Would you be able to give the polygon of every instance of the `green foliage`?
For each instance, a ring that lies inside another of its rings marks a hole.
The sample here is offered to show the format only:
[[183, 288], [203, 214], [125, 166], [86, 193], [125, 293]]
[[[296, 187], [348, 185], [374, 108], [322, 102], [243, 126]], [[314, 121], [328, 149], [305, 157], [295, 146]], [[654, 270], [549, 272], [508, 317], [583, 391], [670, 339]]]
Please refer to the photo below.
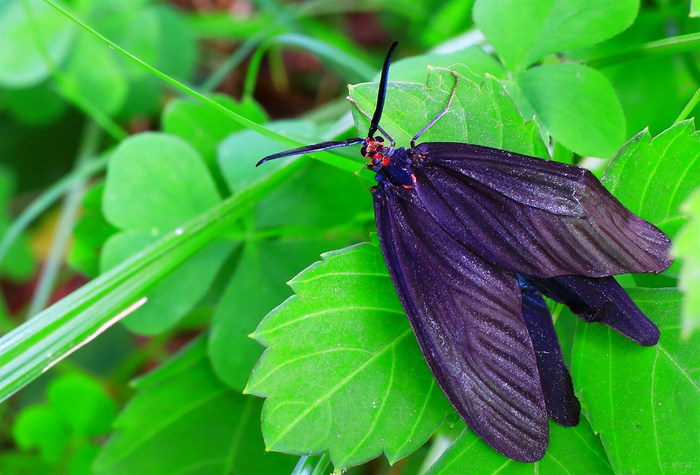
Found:
[[[697, 377], [698, 263], [698, 140], [691, 120], [670, 126], [698, 88], [698, 55], [689, 50], [696, 38], [670, 39], [667, 46], [638, 44], [698, 30], [698, 20], [688, 20], [688, 1], [640, 2], [636, 0], [485, 0], [333, 2], [254, 2], [250, 12], [180, 9], [172, 2], [88, 0], [0, 0], [0, 148], [9, 160], [0, 170], [0, 235], [14, 246], [0, 264], [2, 275], [30, 288], [35, 261], [25, 238], [7, 232], [13, 215], [31, 202], [20, 220], [24, 227], [74, 185], [63, 181], [42, 192], [42, 187], [68, 170], [77, 145], [73, 131], [83, 129], [84, 113], [110, 133], [84, 176], [100, 173], [109, 153], [108, 172], [90, 183], [68, 259], [72, 269], [95, 279], [0, 340], [0, 398], [4, 399], [113, 324], [146, 298], [148, 302], [123, 320], [129, 330], [114, 329], [127, 344], [111, 346], [109, 333], [60, 367], [66, 373], [51, 382], [45, 403], [24, 406], [36, 396], [37, 384], [0, 415], [15, 439], [1, 440], [0, 473], [291, 473], [297, 459], [264, 450], [309, 454], [328, 451], [337, 469], [366, 461], [384, 452], [388, 458], [356, 472], [417, 474], [422, 473], [685, 473], [699, 465], [692, 435], [698, 431]], [[299, 144], [363, 135], [369, 123], [353, 110], [358, 131], [350, 130], [349, 105], [340, 99], [341, 81], [374, 78], [375, 82], [350, 86], [350, 95], [370, 114], [374, 107], [383, 48], [364, 48], [387, 37], [399, 39], [382, 125], [403, 146], [444, 106], [458, 73], [460, 82], [450, 112], [420, 139], [477, 143], [576, 164], [592, 164], [585, 156], [612, 158], [604, 183], [632, 210], [671, 235], [678, 263], [661, 276], [620, 276], [625, 285], [681, 287], [685, 299], [673, 288], [642, 288], [631, 292], [644, 311], [661, 326], [662, 340], [658, 347], [641, 348], [600, 326], [580, 324], [562, 305], [551, 305], [566, 360], [570, 361], [585, 417], [576, 429], [552, 425], [550, 449], [539, 463], [526, 465], [504, 459], [459, 422], [424, 363], [393, 290], [376, 242], [344, 247], [365, 240], [373, 225], [369, 173], [362, 170], [356, 148], [313, 155], [320, 163], [293, 157], [253, 167], [262, 156]], [[44, 252], [53, 222], [51, 216], [30, 232], [33, 248]], [[330, 459], [325, 454], [301, 462], [292, 473], [323, 473]], [[267, 347], [246, 389], [265, 398], [260, 435], [261, 400], [240, 394], [263, 347], [247, 335], [251, 333]], [[70, 371], [75, 364], [100, 373], [114, 400], [95, 381]], [[83, 283], [67, 268], [54, 285], [60, 293]], [[24, 316], [7, 314], [0, 301], [0, 329], [9, 330]], [[241, 90], [242, 65], [250, 64], [242, 103], [227, 94]], [[173, 357], [167, 355], [197, 331], [197, 341]], [[127, 389], [127, 380], [160, 363], [157, 369]], [[160, 80], [200, 102], [173, 97]], [[487, 42], [471, 29], [473, 15]], [[117, 405], [122, 408], [115, 431], [111, 427]], [[63, 17], [51, 4], [74, 12]], [[265, 124], [269, 117], [298, 117]]]
[[474, 9], [474, 18], [477, 25], [485, 35], [508, 68], [515, 71], [521, 70], [549, 54], [589, 46], [616, 35], [631, 25], [637, 14], [640, 0], [620, 0], [612, 2], [605, 0], [531, 0], [526, 2], [521, 0], [477, 0]]
[[[74, 27], [67, 27], [62, 15], [40, 0], [27, 0], [23, 1], [3, 0], [0, 4], [0, 31], [4, 32], [0, 40], [0, 85], [15, 88], [34, 86], [46, 79], [51, 72], [44, 53], [51, 61], [60, 62], [67, 56], [75, 31]], [[44, 50], [37, 45], [36, 36], [40, 35], [45, 43]], [[26, 4], [31, 11], [31, 18], [27, 17]]]
[[116, 413], [115, 404], [100, 385], [93, 379], [77, 373], [69, 373], [52, 381], [47, 388], [47, 403], [30, 406], [23, 409], [18, 416], [12, 429], [13, 436], [19, 447], [27, 453], [38, 451], [42, 466], [31, 465], [32, 470], [50, 470], [54, 473], [65, 471], [73, 475], [91, 473], [89, 469], [98, 451], [96, 441], [110, 432]]
[[[367, 192], [354, 177], [327, 166], [314, 164], [306, 167], [287, 183], [274, 191], [258, 205], [244, 225], [242, 234], [243, 248], [235, 271], [219, 303], [212, 323], [209, 345], [209, 354], [213, 366], [219, 377], [233, 388], [242, 391], [250, 372], [261, 353], [261, 348], [247, 336], [253, 332], [263, 316], [285, 299], [291, 293], [285, 283], [323, 252], [349, 243], [361, 235], [347, 232], [349, 227], [362, 219], [358, 215], [367, 208], [369, 198]], [[219, 147], [219, 162], [229, 187], [234, 190], [245, 186], [245, 182], [257, 180], [256, 175], [267, 172], [263, 168], [255, 168], [254, 163], [264, 154], [282, 150], [282, 146], [267, 139], [255, 138], [249, 131], [230, 135]], [[313, 125], [304, 121], [270, 123], [271, 128], [280, 132], [301, 134], [313, 129]], [[258, 146], [252, 150], [248, 144], [255, 139]]]
[[[6, 257], [0, 265], [0, 275], [4, 275], [15, 280], [26, 278], [34, 271], [34, 259], [30, 252], [26, 239], [22, 237], [16, 241]], [[0, 236], [4, 235], [8, 228], [10, 223], [10, 217], [7, 210], [7, 207], [14, 190], [14, 178], [11, 170], [3, 166], [0, 166]]]
[[[564, 146], [580, 154], [598, 157], [612, 157], [624, 141], [626, 128], [623, 110], [612, 86], [604, 76], [592, 68], [575, 64], [548, 64], [529, 69], [517, 75], [517, 83], [537, 115], [537, 120], [548, 129], [555, 138]], [[596, 98], [592, 101], [581, 101], [582, 97]]]
[[116, 430], [101, 452], [94, 466], [94, 474], [115, 474], [138, 473], [144, 475], [170, 473], [223, 473], [241, 475], [257, 473], [265, 474], [290, 473], [295, 461], [287, 457], [275, 454], [265, 454], [262, 439], [258, 432], [260, 403], [253, 398], [244, 396], [230, 390], [215, 377], [206, 356], [206, 340], [200, 338], [160, 368], [135, 382], [136, 394], [115, 421]]
[[[204, 159], [212, 173], [218, 173], [218, 168], [216, 164], [217, 148], [220, 142], [234, 132], [243, 128], [241, 125], [227, 120], [222, 120], [221, 114], [204, 104], [190, 100], [176, 99], [169, 103], [163, 113], [162, 120], [162, 127], [165, 132], [182, 138], [191, 144]], [[239, 103], [224, 95], [217, 95], [212, 98], [231, 110], [260, 123], [265, 122], [267, 118], [265, 111], [253, 100]]]
[[[472, 143], [502, 148], [511, 151], [543, 157], [547, 157], [547, 152], [539, 136], [537, 125], [533, 122], [525, 122], [504, 87], [494, 78], [481, 79], [475, 76], [467, 77], [459, 75], [457, 90], [450, 111], [421, 137], [421, 141], [436, 141], [443, 140]], [[413, 135], [424, 127], [444, 106], [456, 79], [450, 71], [440, 68], [429, 68], [428, 85], [409, 83], [397, 83], [390, 86], [382, 120], [382, 125], [398, 143], [407, 146]], [[371, 110], [376, 101], [377, 83], [356, 85], [350, 88], [350, 94], [364, 110]], [[354, 110], [358, 130], [368, 130], [369, 122]]]
[[[585, 413], [595, 432], [600, 434], [613, 470], [617, 473], [632, 473], [651, 470], [656, 473], [691, 473], [700, 462], [696, 439], [688, 435], [700, 432], [700, 407], [697, 403], [700, 393], [699, 382], [694, 370], [700, 362], [697, 336], [688, 341], [681, 341], [679, 327], [680, 295], [675, 289], [640, 289], [628, 290], [635, 303], [660, 327], [661, 337], [657, 346], [642, 348], [609, 329], [599, 325], [578, 324], [573, 352], [572, 376]], [[572, 314], [564, 317], [575, 318]]]
[[[122, 142], [110, 159], [103, 200], [103, 212], [108, 222], [122, 231], [106, 240], [101, 260], [101, 269], [105, 271], [145, 248], [167, 232], [182, 233], [179, 225], [206, 210], [218, 202], [220, 197], [211, 176], [199, 154], [181, 139], [163, 134], [141, 134]], [[133, 331], [148, 334], [160, 333], [171, 327], [190, 310], [206, 293], [231, 247], [225, 244], [213, 243], [202, 250], [179, 269], [147, 293], [150, 302], [123, 321]], [[161, 186], [152, 185], [156, 178]]]
[[444, 475], [462, 473], [468, 473], [476, 475], [489, 475], [501, 472], [510, 474], [565, 473], [573, 475], [612, 474], [603, 446], [586, 422], [582, 421], [577, 427], [565, 428], [550, 422], [551, 443], [543, 459], [534, 463], [522, 463], [502, 457], [481, 440], [469, 429], [465, 429], [457, 440], [435, 463], [427, 473], [431, 475]]
[[681, 208], [689, 218], [687, 224], [678, 232], [672, 252], [675, 257], [681, 260], [682, 264], [679, 280], [679, 288], [683, 291], [684, 297], [682, 311], [682, 335], [687, 338], [700, 327], [700, 254], [698, 246], [700, 242], [700, 191], [696, 190], [685, 202]]
[[[422, 359], [420, 351], [398, 301], [376, 244], [363, 244], [323, 255], [324, 261], [307, 269], [289, 283], [297, 294], [266, 317], [253, 336], [268, 347], [252, 374], [245, 392], [267, 397], [263, 411], [263, 431], [267, 449], [295, 453], [329, 451], [334, 465], [339, 468], [364, 462], [384, 451], [392, 463], [417, 449], [442, 422], [450, 408]], [[328, 293], [327, 288], [334, 288], [336, 292]]]
[[653, 138], [647, 130], [642, 131], [625, 144], [608, 167], [603, 182], [610, 191], [629, 209], [634, 213], [658, 226], [673, 239], [679, 228], [688, 220], [680, 208], [681, 204], [700, 183], [700, 165], [698, 147], [700, 143], [700, 133], [695, 132], [692, 121], [685, 121], [675, 125]]

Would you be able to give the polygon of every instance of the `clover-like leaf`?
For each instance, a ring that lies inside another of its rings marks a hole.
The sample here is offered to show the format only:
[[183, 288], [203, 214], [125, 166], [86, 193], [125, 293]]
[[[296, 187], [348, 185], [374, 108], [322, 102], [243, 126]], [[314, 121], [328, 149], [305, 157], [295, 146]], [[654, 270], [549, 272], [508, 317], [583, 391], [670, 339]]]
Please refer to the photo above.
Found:
[[679, 286], [684, 294], [682, 310], [682, 335], [687, 338], [700, 327], [700, 245], [700, 189], [697, 189], [683, 205], [682, 209], [689, 217], [689, 221], [681, 228], [674, 242], [672, 252], [675, 257], [681, 260], [682, 264], [679, 282]]
[[[101, 256], [101, 270], [108, 269], [139, 251], [167, 232], [177, 232], [177, 227], [217, 203], [221, 198], [202, 159], [194, 149], [180, 138], [158, 133], [146, 133], [131, 137], [120, 144], [110, 159], [103, 199], [103, 212], [109, 222], [123, 231], [108, 238]], [[206, 292], [231, 249], [233, 244], [211, 243], [148, 292], [149, 302], [122, 321], [131, 330], [147, 334], [159, 333], [171, 327], [193, 307]]]
[[551, 442], [543, 458], [535, 463], [522, 463], [505, 457], [495, 451], [468, 429], [464, 430], [460, 436], [436, 462], [426, 474], [430, 475], [448, 475], [466, 473], [473, 475], [492, 475], [500, 472], [510, 474], [564, 473], [572, 475], [587, 475], [592, 474], [601, 475], [613, 473], [600, 440], [595, 435], [586, 421], [581, 421], [577, 427], [566, 428], [550, 422]]
[[255, 338], [268, 347], [252, 374], [246, 392], [267, 398], [263, 410], [263, 433], [267, 449], [293, 453], [315, 453], [328, 450], [335, 466], [340, 468], [361, 463], [375, 457], [384, 451], [392, 462], [412, 453], [438, 428], [451, 409], [425, 364], [411, 329], [398, 301], [377, 245], [368, 243], [325, 254], [322, 261], [309, 268], [289, 282], [296, 294], [266, 317], [255, 332]]
[[216, 473], [237, 475], [291, 473], [295, 460], [276, 454], [265, 454], [257, 417], [260, 410], [260, 402], [231, 391], [216, 378], [206, 357], [206, 339], [200, 338], [161, 367], [135, 382], [136, 393], [115, 421], [116, 430], [103, 448], [94, 466], [94, 474], [116, 474], [137, 473], [143, 475], [173, 473]]
[[[19, 1], [4, 1], [0, 2], [0, 59], [0, 85], [8, 87], [27, 87], [36, 85], [48, 77], [50, 73], [49, 66], [37, 41], [37, 32], [40, 32], [46, 50], [51, 60], [58, 63], [62, 61], [68, 53], [75, 30], [59, 12], [45, 2], [38, 0], [26, 0], [26, 5]], [[26, 7], [32, 12], [32, 21], [28, 21]]]
[[[222, 116], [221, 112], [213, 108], [208, 104], [185, 99], [175, 99], [168, 104], [162, 116], [162, 126], [164, 131], [173, 135], [178, 136], [189, 142], [200, 154], [207, 164], [213, 169], [216, 164], [217, 150], [219, 143], [229, 135], [243, 127], [239, 124]], [[240, 103], [225, 95], [214, 95], [212, 99], [239, 114], [256, 122], [261, 123], [267, 119], [266, 113], [254, 100], [250, 99]]]
[[477, 0], [474, 9], [474, 20], [509, 69], [516, 71], [523, 69], [548, 54], [592, 45], [618, 34], [630, 26], [636, 17], [640, 0]]
[[612, 157], [625, 140], [626, 124], [622, 107], [612, 86], [605, 76], [591, 68], [576, 64], [548, 64], [529, 69], [517, 75], [517, 84], [536, 114], [538, 119], [551, 133], [556, 140], [571, 150], [581, 155], [605, 158]]
[[[700, 365], [700, 334], [684, 342], [680, 337], [680, 293], [674, 289], [652, 288], [627, 290], [629, 294], [645, 314], [657, 324], [662, 334], [656, 346], [642, 347], [604, 326], [578, 322], [573, 352], [572, 376], [585, 413], [595, 432], [600, 434], [612, 467], [616, 473], [694, 473], [700, 462], [696, 436], [700, 431], [700, 385], [697, 369]], [[561, 318], [576, 318], [567, 311]]]

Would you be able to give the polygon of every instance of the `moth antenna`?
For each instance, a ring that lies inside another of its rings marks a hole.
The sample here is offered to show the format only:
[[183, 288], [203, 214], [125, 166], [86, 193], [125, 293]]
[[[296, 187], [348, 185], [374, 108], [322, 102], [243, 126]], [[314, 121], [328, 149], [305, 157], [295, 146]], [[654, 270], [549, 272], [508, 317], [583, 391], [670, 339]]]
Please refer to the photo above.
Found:
[[339, 148], [364, 143], [366, 139], [360, 138], [352, 138], [340, 141], [329, 141], [311, 145], [300, 147], [266, 156], [256, 163], [256, 167], [264, 163], [275, 159], [315, 152], [322, 151], [335, 148]]
[[377, 131], [382, 114], [386, 95], [388, 76], [392, 53], [398, 44], [398, 41], [394, 41], [388, 51], [383, 65], [379, 87], [376, 107], [371, 121], [368, 133], [368, 137], [373, 138], [375, 132]]

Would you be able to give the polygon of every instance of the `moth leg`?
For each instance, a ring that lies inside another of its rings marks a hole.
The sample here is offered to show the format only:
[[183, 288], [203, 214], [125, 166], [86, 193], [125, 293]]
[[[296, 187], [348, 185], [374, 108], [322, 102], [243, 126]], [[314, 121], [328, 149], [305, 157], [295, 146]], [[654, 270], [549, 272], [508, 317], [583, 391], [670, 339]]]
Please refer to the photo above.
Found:
[[[361, 114], [371, 122], [373, 118], [369, 114], [360, 107], [356, 100], [349, 96], [345, 98], [352, 103]], [[378, 125], [377, 128], [383, 135], [385, 139], [389, 141], [392, 148], [395, 146], [395, 141], [391, 137], [382, 127]]]
[[422, 129], [411, 139], [410, 144], [411, 148], [415, 147], [415, 143], [420, 137], [422, 135], [441, 118], [449, 111], [451, 103], [454, 97], [458, 83], [458, 76], [456, 72], [452, 71], [453, 76], [455, 77], [455, 81], [448, 100], [444, 108]]

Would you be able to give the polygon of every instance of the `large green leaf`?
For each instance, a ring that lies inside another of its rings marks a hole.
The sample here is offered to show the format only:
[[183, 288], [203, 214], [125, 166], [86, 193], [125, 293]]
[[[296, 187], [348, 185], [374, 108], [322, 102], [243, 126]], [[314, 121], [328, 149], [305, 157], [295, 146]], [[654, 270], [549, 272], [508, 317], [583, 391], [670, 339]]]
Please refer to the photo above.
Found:
[[202, 159], [194, 149], [180, 138], [159, 133], [143, 133], [129, 138], [121, 143], [110, 158], [103, 200], [103, 210], [106, 218], [111, 224], [120, 228], [155, 235], [170, 231], [189, 219], [220, 201], [220, 196]]
[[[221, 199], [209, 172], [200, 156], [183, 139], [163, 134], [147, 133], [131, 137], [121, 143], [110, 159], [103, 199], [104, 215], [110, 223], [123, 231], [107, 239], [101, 257], [101, 271], [110, 269], [146, 247], [163, 235], [174, 230], [177, 226], [214, 205]], [[207, 291], [232, 246], [214, 242], [203, 249], [148, 293], [149, 302], [124, 320], [125, 325], [134, 331], [147, 334], [159, 333], [171, 327], [193, 307]]]
[[296, 295], [266, 317], [256, 331], [255, 338], [268, 347], [251, 376], [246, 392], [267, 397], [263, 410], [263, 433], [268, 449], [294, 453], [315, 453], [328, 450], [337, 468], [358, 464], [385, 452], [390, 461], [396, 461], [417, 449], [442, 422], [451, 409], [428, 370], [392, 286], [378, 247], [374, 244], [362, 244], [323, 255], [324, 261], [313, 265], [290, 282]]
[[551, 133], [556, 140], [571, 150], [581, 155], [605, 158], [612, 157], [625, 140], [626, 124], [622, 107], [610, 83], [602, 74], [591, 68], [575, 64], [549, 64], [529, 69], [517, 75], [517, 83], [537, 115], [538, 119]]
[[313, 239], [251, 240], [246, 243], [234, 275], [217, 306], [212, 324], [208, 350], [213, 367], [219, 377], [228, 385], [239, 392], [243, 390], [249, 375], [262, 350], [261, 346], [247, 336], [256, 328], [263, 316], [291, 294], [286, 282], [307, 265], [317, 259], [319, 254], [333, 246], [327, 240]]
[[[547, 151], [539, 136], [539, 132], [534, 122], [525, 122], [508, 93], [496, 79], [487, 77], [478, 84], [464, 76], [459, 75], [459, 83], [450, 111], [423, 135], [419, 141], [452, 141], [485, 145], [536, 156], [547, 157]], [[412, 83], [390, 83], [381, 124], [400, 146], [408, 146], [410, 139], [443, 109], [456, 79], [449, 70], [438, 68], [429, 68], [428, 85]], [[363, 109], [371, 114], [376, 103], [377, 83], [367, 83], [350, 87], [350, 96], [356, 100]], [[354, 109], [357, 128], [362, 131], [367, 130], [370, 123]]]
[[[592, 324], [578, 323], [573, 352], [572, 376], [585, 413], [595, 431], [600, 435], [615, 473], [695, 473], [700, 463], [697, 436], [700, 431], [700, 386], [697, 370], [700, 365], [700, 335], [683, 342], [680, 337], [680, 294], [674, 289], [640, 289], [629, 289], [629, 294], [639, 306], [661, 329], [661, 338], [656, 346], [642, 347], [604, 326]], [[576, 318], [567, 312], [562, 318]]]
[[700, 245], [700, 191], [696, 190], [684, 204], [682, 209], [690, 218], [687, 224], [679, 231], [672, 250], [674, 256], [682, 261], [679, 286], [684, 293], [684, 298], [682, 310], [682, 333], [684, 337], [688, 337], [700, 327]]
[[[40, 34], [51, 60], [60, 63], [68, 53], [72, 37], [75, 32], [73, 27], [67, 23], [61, 14], [41, 0], [0, 0], [0, 57], [0, 85], [8, 87], [26, 87], [38, 84], [48, 77], [50, 73], [49, 66], [38, 45], [36, 35]], [[28, 20], [25, 2], [31, 12], [33, 21]]]
[[586, 421], [581, 421], [577, 427], [566, 428], [550, 422], [550, 434], [551, 442], [545, 455], [540, 461], [533, 463], [522, 463], [507, 458], [496, 452], [467, 428], [454, 443], [428, 471], [428, 475], [451, 475], [456, 474], [489, 475], [501, 472], [509, 474], [546, 474], [597, 475], [612, 474], [603, 446]]
[[639, 7], [639, 0], [477, 0], [474, 9], [474, 21], [487, 38], [508, 68], [515, 71], [523, 69], [548, 54], [591, 45], [618, 34], [632, 24]]
[[700, 133], [694, 132], [693, 121], [685, 121], [675, 125], [653, 138], [646, 129], [627, 142], [610, 164], [603, 178], [603, 183], [629, 210], [658, 226], [673, 239], [678, 229], [687, 219], [680, 208], [681, 203], [687, 198], [691, 191], [700, 186]]
[[231, 391], [216, 378], [206, 357], [206, 340], [201, 338], [163, 366], [135, 383], [136, 393], [119, 416], [115, 424], [116, 430], [102, 450], [94, 466], [95, 474], [125, 474], [158, 475], [168, 473], [191, 474], [233, 474], [237, 475], [260, 474], [290, 474], [294, 464], [293, 459], [275, 454], [265, 454], [257, 417], [260, 410], [260, 402]]

